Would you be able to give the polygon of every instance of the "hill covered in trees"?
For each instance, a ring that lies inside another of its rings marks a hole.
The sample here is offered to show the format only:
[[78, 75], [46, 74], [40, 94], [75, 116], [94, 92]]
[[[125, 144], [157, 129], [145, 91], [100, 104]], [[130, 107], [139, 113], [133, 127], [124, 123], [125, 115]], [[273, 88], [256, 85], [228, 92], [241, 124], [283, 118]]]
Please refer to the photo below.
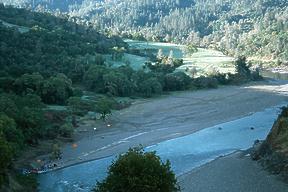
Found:
[[[144, 39], [156, 41], [171, 41], [197, 45], [203, 47], [212, 47], [231, 55], [244, 55], [253, 57], [264, 58], [268, 60], [277, 60], [278, 64], [283, 63], [287, 63], [288, 57], [288, 49], [287, 44], [288, 40], [287, 27], [288, 4], [288, 0], [254, 0], [256, 1], [242, 0], [237, 1], [229, 0], [124, 0], [111, 0], [107, 1], [89, 0], [77, 1], [69, 1], [68, 10], [69, 17], [73, 18], [79, 22], [87, 22], [94, 27], [109, 34], [118, 34], [124, 37], [138, 39]], [[47, 3], [46, 8], [50, 8], [50, 10], [55, 10], [57, 1], [42, 1]], [[42, 4], [38, 0], [38, 5]]]
[[[71, 122], [73, 118], [69, 112], [65, 111], [50, 110], [45, 104], [67, 105], [69, 97], [75, 97], [69, 102], [71, 103], [81, 96], [81, 90], [75, 88], [74, 84], [81, 83], [85, 72], [91, 66], [103, 62], [102, 54], [109, 54], [113, 51], [112, 47], [126, 47], [127, 45], [118, 37], [107, 37], [88, 27], [76, 24], [71, 22], [64, 16], [56, 17], [46, 13], [39, 13], [33, 12], [23, 9], [18, 9], [10, 7], [6, 7], [0, 4], [0, 100], [0, 191], [32, 191], [36, 190], [37, 184], [33, 178], [24, 176], [15, 171], [15, 161], [21, 159], [23, 151], [31, 150], [31, 148], [38, 146], [39, 142], [45, 140], [51, 140], [61, 137], [71, 137], [75, 127]], [[91, 102], [89, 106], [91, 110], [103, 111], [103, 113], [110, 109], [101, 107], [105, 101], [100, 99], [96, 102]]]
[[85, 0], [1, 0], [1, 2], [7, 5], [11, 5], [15, 6], [19, 8], [28, 7], [32, 9], [41, 9], [52, 10], [67, 11], [69, 10], [69, 6], [82, 3]]
[[100, 29], [108, 31], [113, 34], [120, 34], [125, 37], [140, 38], [157, 41], [172, 41], [186, 43], [191, 43], [203, 47], [213, 47], [232, 55], [238, 55], [257, 56], [269, 59], [277, 59], [280, 61], [287, 62], [288, 58], [287, 46], [288, 38], [287, 30], [288, 0], [259, 0], [255, 1], [243, 0], [238, 1], [226, 0], [167, 0], [163, 1], [151, 0], [135, 1], [129, 0], [124, 2], [116, 0], [100, 4], [84, 3], [71, 10], [70, 15], [82, 19], [88, 19], [92, 24]]
[[[33, 191], [37, 185], [33, 179], [24, 177], [14, 172], [14, 162], [21, 157], [22, 152], [32, 147], [38, 146], [40, 141], [62, 137], [70, 138], [75, 128], [75, 116], [84, 114], [91, 110], [102, 114], [103, 119], [118, 105], [112, 96], [128, 97], [137, 96], [150, 97], [163, 91], [174, 91], [191, 89], [214, 88], [219, 84], [233, 84], [250, 80], [255, 80], [259, 78], [258, 74], [251, 72], [244, 56], [236, 61], [237, 74], [216, 74], [210, 77], [191, 78], [183, 72], [175, 72], [175, 68], [183, 64], [183, 60], [179, 59], [164, 57], [157, 58], [154, 65], [147, 63], [144, 70], [134, 71], [129, 65], [118, 67], [111, 67], [106, 63], [103, 55], [110, 56], [114, 59], [121, 59], [121, 54], [128, 48], [125, 42], [113, 32], [116, 28], [110, 26], [104, 31], [100, 26], [99, 30], [109, 35], [104, 35], [95, 30], [97, 25], [90, 20], [92, 17], [83, 18], [79, 16], [72, 16], [73, 12], [67, 14], [55, 13], [57, 17], [45, 12], [35, 12], [25, 9], [18, 9], [0, 4], [0, 147], [0, 154], [6, 154], [0, 157], [0, 190], [11, 189], [15, 191], [25, 191], [24, 186], [28, 187], [27, 191]], [[102, 95], [95, 100], [83, 99], [81, 91], [89, 91], [93, 93]], [[68, 107], [67, 111], [52, 110], [46, 105], [62, 105]], [[188, 6], [187, 1], [179, 1], [177, 5], [181, 10]], [[105, 4], [98, 1], [99, 5], [109, 5], [115, 1], [105, 1]], [[134, 36], [134, 26], [129, 29]], [[140, 34], [144, 27], [136, 32]], [[172, 7], [167, 2], [167, 9]], [[30, 181], [34, 184], [27, 185]], [[73, 9], [78, 10], [77, 6]]]

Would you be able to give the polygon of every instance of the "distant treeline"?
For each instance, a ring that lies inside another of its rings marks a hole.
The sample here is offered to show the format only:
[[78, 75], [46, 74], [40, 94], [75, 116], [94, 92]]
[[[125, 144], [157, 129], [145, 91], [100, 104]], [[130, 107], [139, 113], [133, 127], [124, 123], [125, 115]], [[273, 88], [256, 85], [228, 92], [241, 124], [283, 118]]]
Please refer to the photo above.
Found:
[[[101, 114], [103, 120], [117, 104], [113, 98], [114, 96], [127, 97], [150, 97], [168, 91], [193, 90], [207, 88], [214, 88], [222, 84], [237, 84], [261, 78], [257, 72], [251, 72], [244, 56], [236, 61], [237, 74], [214, 74], [208, 77], [191, 78], [183, 72], [175, 72], [176, 68], [183, 64], [183, 60], [163, 57], [156, 60], [155, 64], [147, 63], [142, 70], [135, 71], [128, 65], [115, 68], [108, 66], [102, 54], [120, 55], [118, 51], [124, 50], [128, 46], [118, 37], [107, 37], [98, 33], [93, 29], [78, 25], [70, 22], [65, 18], [57, 18], [48, 14], [36, 13], [21, 9], [0, 6], [0, 61], [0, 154], [5, 154], [0, 156], [0, 188], [10, 187], [13, 170], [13, 159], [20, 157], [23, 150], [30, 146], [37, 146], [40, 140], [47, 139], [54, 139], [60, 137], [71, 137], [76, 126], [75, 115], [82, 115], [90, 111], [95, 111]], [[20, 176], [16, 180], [23, 186], [27, 186], [27, 191], [35, 190], [36, 183], [33, 179]], [[95, 101], [81, 98], [84, 91], [105, 95]], [[47, 109], [47, 105], [68, 105], [68, 111], [63, 112]]]
[[[172, 41], [180, 43], [191, 44], [198, 46], [215, 48], [222, 51], [227, 54], [236, 55], [256, 56], [261, 58], [278, 60], [278, 63], [287, 63], [288, 59], [288, 24], [287, 20], [288, 10], [288, 0], [242, 0], [238, 1], [232, 0], [142, 0], [129, 0], [95, 1], [87, 0], [75, 5], [71, 3], [70, 7], [69, 18], [81, 22], [87, 21], [90, 25], [110, 35], [117, 34], [127, 38], [131, 38], [141, 40], [145, 39], [155, 41]], [[45, 11], [45, 9], [38, 8], [39, 11]]]

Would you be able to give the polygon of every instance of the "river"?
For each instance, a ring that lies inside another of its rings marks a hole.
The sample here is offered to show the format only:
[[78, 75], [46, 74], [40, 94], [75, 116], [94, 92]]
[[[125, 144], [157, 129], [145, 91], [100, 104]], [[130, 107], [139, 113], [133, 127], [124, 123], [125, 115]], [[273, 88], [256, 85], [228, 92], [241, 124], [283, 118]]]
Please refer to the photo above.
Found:
[[[194, 168], [209, 162], [221, 156], [227, 155], [238, 150], [244, 150], [251, 147], [256, 139], [263, 140], [267, 135], [276, 119], [282, 105], [279, 105], [240, 119], [210, 127], [189, 135], [166, 141], [145, 148], [146, 151], [156, 151], [162, 160], [170, 159], [172, 168], [178, 176], [190, 171]], [[66, 168], [46, 173], [39, 175], [40, 191], [46, 192], [55, 191], [53, 192], [76, 191], [89, 191], [95, 184], [97, 179], [99, 181], [105, 177], [107, 169], [114, 157], [110, 157], [101, 159], [76, 165]]]
[[[240, 119], [213, 126], [188, 135], [165, 141], [159, 143], [145, 148], [146, 151], [156, 151], [164, 162], [168, 158], [171, 162], [172, 168], [178, 176], [190, 171], [195, 168], [211, 161], [221, 156], [229, 154], [239, 150], [244, 150], [251, 147], [256, 139], [260, 140], [265, 139], [273, 124], [278, 114], [282, 105], [276, 106], [250, 115]], [[108, 157], [76, 165], [62, 169], [38, 175], [38, 180], [40, 184], [39, 190], [43, 192], [48, 192], [53, 191], [57, 192], [72, 191], [90, 191], [96, 183], [105, 177], [107, 169], [115, 157], [115, 156]], [[225, 58], [222, 53], [210, 50], [201, 49], [200, 52], [189, 59], [188, 64], [192, 62], [198, 61], [197, 65], [201, 66], [206, 58], [210, 63], [214, 60], [218, 60], [219, 64], [224, 64], [232, 61], [230, 57]], [[161, 48], [164, 54], [168, 54], [172, 48], [175, 55], [183, 57], [182, 47], [174, 44], [167, 44], [159, 43], [149, 44], [141, 42], [134, 42], [137, 47], [148, 46], [156, 49]], [[271, 78], [273, 74], [264, 73]]]

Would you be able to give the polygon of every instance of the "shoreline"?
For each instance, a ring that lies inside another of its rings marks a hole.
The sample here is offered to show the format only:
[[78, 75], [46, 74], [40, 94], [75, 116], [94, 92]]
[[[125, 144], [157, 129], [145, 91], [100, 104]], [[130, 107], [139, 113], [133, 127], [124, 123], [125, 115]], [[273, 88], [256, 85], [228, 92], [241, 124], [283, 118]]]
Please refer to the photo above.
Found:
[[[145, 147], [153, 145], [163, 141], [176, 138], [194, 133], [205, 128], [250, 115], [250, 114], [281, 103], [281, 101], [288, 101], [287, 96], [275, 95], [275, 92], [280, 88], [287, 90], [288, 96], [288, 85], [272, 82], [264, 81], [241, 86], [229, 86], [221, 87], [217, 89], [175, 93], [157, 98], [138, 101], [128, 108], [115, 112], [107, 122], [94, 122], [93, 125], [84, 125], [81, 127], [88, 130], [83, 133], [78, 132], [73, 143], [65, 143], [62, 147], [62, 159], [51, 162], [58, 165], [54, 169], [47, 171], [49, 172], [100, 159], [115, 156], [125, 152], [129, 147], [138, 146], [139, 142]], [[239, 95], [239, 99], [244, 101], [243, 106], [239, 101], [231, 99], [230, 95]], [[212, 113], [216, 117], [210, 118], [208, 122], [203, 116], [211, 116]], [[188, 115], [177, 115], [177, 110], [182, 114], [184, 109]], [[254, 103], [255, 98], [263, 100], [262, 102]], [[172, 109], [176, 112], [172, 114], [166, 112]], [[75, 149], [70, 145], [76, 143], [78, 147]], [[273, 95], [266, 91], [271, 89]], [[93, 131], [93, 127], [97, 127], [97, 131]], [[111, 124], [112, 126], [108, 128], [106, 124]], [[229, 99], [234, 103], [231, 106]], [[216, 106], [210, 106], [212, 102]], [[169, 118], [167, 123], [166, 115]], [[282, 94], [281, 89], [278, 90]], [[183, 106], [185, 102], [187, 106]]]
[[188, 192], [192, 191], [199, 192], [213, 191], [232, 192], [244, 191], [255, 192], [268, 192], [272, 191], [285, 192], [288, 190], [288, 184], [283, 181], [278, 175], [273, 175], [266, 170], [256, 161], [253, 161], [250, 156], [249, 150], [244, 151], [237, 151], [229, 155], [218, 158], [185, 174], [178, 177], [178, 181], [182, 192]]

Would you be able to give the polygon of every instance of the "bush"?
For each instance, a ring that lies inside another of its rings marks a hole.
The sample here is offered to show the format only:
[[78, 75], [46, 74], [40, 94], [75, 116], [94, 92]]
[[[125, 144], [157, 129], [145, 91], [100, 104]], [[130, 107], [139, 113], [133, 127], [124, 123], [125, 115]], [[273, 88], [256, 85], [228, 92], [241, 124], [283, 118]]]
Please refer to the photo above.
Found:
[[61, 136], [69, 138], [71, 138], [74, 132], [74, 128], [72, 124], [70, 123], [66, 123], [61, 126], [59, 131]]
[[112, 163], [112, 164], [109, 168], [107, 178], [102, 182], [98, 182], [95, 188], [94, 187], [94, 192], [147, 192], [173, 192], [180, 191], [175, 175], [171, 170], [170, 166], [170, 162], [162, 163], [159, 157], [153, 152], [145, 152], [140, 148], [135, 148], [133, 149], [129, 149], [129, 151], [123, 155], [120, 155], [118, 159]]
[[81, 97], [70, 97], [68, 100], [68, 104], [69, 108], [72, 112], [73, 114], [80, 115], [84, 115], [89, 111], [95, 111], [96, 107], [94, 106], [96, 106], [95, 102], [85, 99], [81, 99]]
[[218, 80], [216, 78], [212, 77], [204, 77], [202, 76], [194, 80], [194, 84], [197, 88], [201, 89], [205, 88], [203, 89], [208, 88], [217, 88], [218, 86]]
[[191, 84], [191, 81], [192, 79], [184, 73], [182, 72], [175, 72], [177, 73], [173, 73], [165, 75], [164, 82], [164, 88], [162, 88], [166, 91], [179, 91], [188, 89]]

